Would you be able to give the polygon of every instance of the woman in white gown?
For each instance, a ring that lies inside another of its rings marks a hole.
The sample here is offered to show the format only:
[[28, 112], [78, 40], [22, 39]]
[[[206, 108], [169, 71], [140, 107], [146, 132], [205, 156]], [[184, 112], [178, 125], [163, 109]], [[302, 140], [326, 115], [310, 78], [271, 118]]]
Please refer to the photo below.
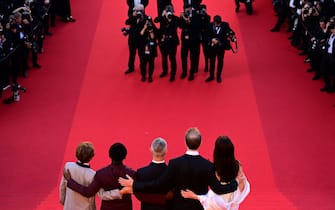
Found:
[[231, 141], [227, 136], [219, 136], [216, 141], [214, 151], [214, 164], [218, 180], [223, 184], [228, 183], [236, 179], [240, 182], [238, 188], [235, 192], [220, 195], [216, 194], [211, 190], [205, 195], [197, 195], [193, 192], [189, 190], [181, 191], [181, 193], [184, 198], [195, 199], [199, 200], [203, 206], [205, 210], [237, 210], [241, 202], [246, 198], [250, 191], [250, 185], [243, 172], [241, 164], [235, 159], [234, 150], [234, 146]]

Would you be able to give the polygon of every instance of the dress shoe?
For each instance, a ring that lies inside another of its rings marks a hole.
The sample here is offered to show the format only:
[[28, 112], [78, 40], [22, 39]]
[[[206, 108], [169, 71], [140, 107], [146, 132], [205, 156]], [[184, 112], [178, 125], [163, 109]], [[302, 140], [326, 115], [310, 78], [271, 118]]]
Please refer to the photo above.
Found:
[[167, 72], [163, 72], [158, 76], [161, 78], [162, 78], [168, 75], [168, 73]]
[[327, 93], [334, 93], [335, 92], [335, 88], [329, 88], [327, 91]]
[[304, 61], [304, 63], [310, 63], [311, 61], [311, 59], [307, 57]]
[[173, 76], [171, 76], [169, 80], [171, 82], [175, 81], [175, 77]]
[[235, 12], [238, 13], [240, 8], [240, 6], [238, 6], [235, 8]]
[[134, 70], [132, 69], [127, 69], [125, 72], [125, 74], [128, 74], [134, 72]]
[[320, 89], [321, 92], [325, 92], [329, 90], [330, 88], [327, 86], [324, 87]]
[[273, 28], [269, 30], [272, 32], [279, 32], [281, 30], [278, 28]]
[[182, 73], [180, 77], [182, 79], [186, 78], [187, 76], [187, 74], [186, 73]]
[[304, 51], [303, 51], [298, 54], [300, 55], [304, 55], [308, 54]]
[[149, 83], [152, 83], [153, 81], [152, 77], [149, 77], [148, 80]]
[[205, 67], [204, 70], [204, 72], [208, 72], [208, 67]]
[[146, 81], [146, 78], [145, 77], [141, 77], [141, 81], [144, 82]]
[[214, 77], [208, 77], [205, 81], [205, 82], [209, 82], [214, 80]]
[[52, 36], [54, 34], [52, 33], [48, 31], [49, 32], [45, 32], [45, 35]]
[[316, 80], [320, 79], [320, 76], [319, 75], [315, 75], [312, 79], [312, 80]]
[[192, 74], [188, 77], [188, 81], [193, 81], [194, 79], [194, 75]]
[[217, 83], [221, 83], [222, 81], [221, 77], [219, 77], [215, 80], [217, 80]]
[[313, 72], [315, 70], [313, 68], [309, 68], [308, 67], [307, 72]]
[[40, 69], [41, 67], [41, 65], [37, 64], [33, 64], [33, 68]]

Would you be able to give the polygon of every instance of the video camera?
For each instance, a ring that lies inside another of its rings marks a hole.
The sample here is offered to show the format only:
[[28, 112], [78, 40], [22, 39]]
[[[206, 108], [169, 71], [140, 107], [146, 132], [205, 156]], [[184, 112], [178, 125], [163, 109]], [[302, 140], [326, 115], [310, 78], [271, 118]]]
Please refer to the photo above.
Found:
[[121, 30], [122, 34], [125, 36], [129, 35], [130, 28], [128, 27], [122, 27]]

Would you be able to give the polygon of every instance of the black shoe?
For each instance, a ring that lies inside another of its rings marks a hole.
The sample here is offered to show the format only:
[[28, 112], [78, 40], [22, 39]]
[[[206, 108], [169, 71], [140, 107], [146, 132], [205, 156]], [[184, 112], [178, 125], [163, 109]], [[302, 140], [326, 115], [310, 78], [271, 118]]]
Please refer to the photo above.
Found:
[[187, 76], [187, 74], [186, 73], [182, 73], [180, 77], [182, 79], [186, 78]]
[[144, 82], [146, 81], [146, 78], [145, 77], [141, 77], [141, 81]]
[[41, 65], [37, 64], [33, 64], [33, 68], [35, 68], [40, 69], [41, 67]]
[[327, 86], [324, 87], [320, 89], [321, 92], [325, 92], [329, 90], [330, 88]]
[[188, 81], [193, 81], [194, 79], [194, 75], [192, 74], [188, 77]]
[[45, 35], [52, 36], [54, 34], [52, 33], [48, 31], [49, 32], [45, 32]]
[[161, 78], [162, 78], [168, 75], [168, 73], [167, 72], [163, 72], [158, 76]]
[[134, 72], [134, 70], [132, 69], [127, 69], [125, 72], [125, 74], [128, 74]]
[[205, 82], [209, 82], [214, 80], [214, 77], [208, 77], [205, 81]]
[[300, 55], [304, 55], [308, 54], [304, 51], [303, 51], [298, 54]]
[[294, 38], [293, 34], [292, 36], [289, 36], [288, 38], [289, 40], [293, 40]]
[[149, 83], [152, 83], [153, 81], [152, 77], [149, 77], [148, 80]]
[[281, 30], [278, 28], [273, 28], [269, 30], [272, 32], [279, 32]]
[[208, 72], [208, 67], [205, 67], [204, 70], [204, 72]]
[[219, 77], [216, 79], [217, 83], [221, 83], [222, 81], [221, 77]]
[[287, 32], [291, 32], [294, 31], [290, 28], [289, 28], [285, 31]]
[[28, 75], [26, 71], [25, 70], [22, 74], [23, 77], [26, 78], [27, 78]]
[[327, 93], [334, 93], [335, 92], [335, 88], [329, 88], [327, 91]]
[[240, 6], [238, 6], [235, 8], [235, 12], [238, 13], [240, 8]]
[[171, 82], [175, 81], [175, 77], [173, 76], [171, 76], [169, 80]]
[[315, 71], [313, 68], [309, 68], [308, 70], [307, 68], [307, 72], [311, 72]]
[[315, 75], [312, 79], [312, 80], [316, 80], [320, 79], [320, 76], [319, 75]]

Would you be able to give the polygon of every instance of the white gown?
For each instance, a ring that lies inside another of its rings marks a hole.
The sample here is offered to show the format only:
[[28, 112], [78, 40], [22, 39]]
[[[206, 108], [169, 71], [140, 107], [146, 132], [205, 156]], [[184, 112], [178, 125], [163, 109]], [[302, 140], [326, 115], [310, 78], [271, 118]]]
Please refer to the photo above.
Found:
[[207, 194], [205, 195], [198, 195], [199, 200], [203, 206], [205, 210], [238, 210], [240, 203], [246, 198], [250, 191], [250, 184], [246, 178], [245, 180], [245, 186], [243, 191], [241, 193], [239, 189], [238, 189], [234, 192], [222, 195], [215, 194], [212, 190], [209, 190]]

